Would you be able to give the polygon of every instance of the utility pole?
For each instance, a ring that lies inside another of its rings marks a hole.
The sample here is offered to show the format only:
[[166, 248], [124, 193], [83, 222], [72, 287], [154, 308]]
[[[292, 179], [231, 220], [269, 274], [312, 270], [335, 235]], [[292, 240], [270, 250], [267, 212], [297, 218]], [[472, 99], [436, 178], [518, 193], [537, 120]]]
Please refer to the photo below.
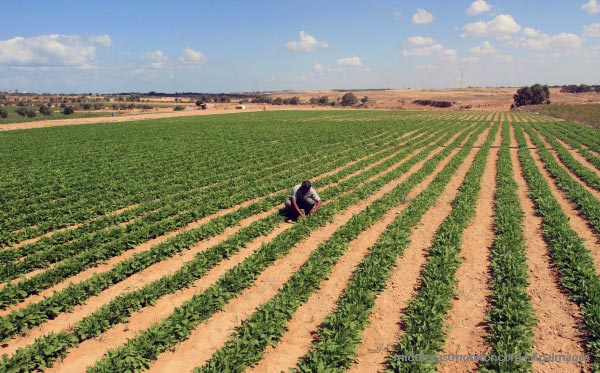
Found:
[[464, 72], [462, 66], [461, 68], [460, 84], [460, 88], [462, 89], [466, 88], [464, 86]]

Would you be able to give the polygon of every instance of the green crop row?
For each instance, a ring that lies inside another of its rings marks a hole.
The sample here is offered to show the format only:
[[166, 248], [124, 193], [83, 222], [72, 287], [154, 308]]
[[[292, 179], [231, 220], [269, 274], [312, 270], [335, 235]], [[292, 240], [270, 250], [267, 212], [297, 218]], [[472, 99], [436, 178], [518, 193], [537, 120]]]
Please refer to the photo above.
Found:
[[576, 140], [576, 138], [572, 137], [570, 133], [563, 128], [555, 125], [548, 125], [547, 129], [548, 128], [551, 134], [555, 136], [574, 148], [578, 152], [584, 157], [598, 169], [600, 170], [600, 157], [594, 154], [582, 146], [580, 141]]
[[[534, 340], [533, 327], [536, 323], [535, 312], [531, 304], [527, 291], [529, 280], [525, 248], [525, 239], [522, 227], [524, 216], [517, 193], [518, 186], [515, 182], [510, 150], [510, 126], [505, 122], [502, 132], [502, 144], [498, 153], [497, 166], [494, 221], [495, 237], [492, 244], [490, 257], [492, 274], [490, 285], [492, 293], [490, 301], [491, 305], [486, 318], [489, 331], [487, 338], [492, 350], [491, 354], [508, 356], [517, 355], [528, 356], [531, 352]], [[521, 359], [513, 361], [487, 361], [480, 365], [481, 371], [498, 372], [528, 372], [532, 364]]]
[[[15, 334], [29, 329], [57, 316], [61, 312], [67, 311], [77, 304], [81, 304], [88, 298], [138, 272], [153, 264], [166, 259], [202, 240], [220, 233], [227, 227], [234, 225], [242, 219], [270, 209], [284, 200], [287, 193], [282, 193], [213, 220], [208, 223], [196, 229], [181, 233], [159, 245], [152, 247], [149, 251], [137, 254], [133, 257], [115, 265], [112, 269], [107, 272], [95, 275], [91, 278], [80, 283], [70, 285], [69, 287], [37, 303], [30, 305], [24, 309], [14, 311], [9, 315], [0, 319], [0, 339], [5, 339]], [[377, 166], [370, 171], [355, 176], [340, 185], [362, 181], [396, 162], [404, 157], [414, 148], [420, 147], [425, 140], [415, 142], [412, 146]], [[329, 176], [323, 180], [323, 185], [333, 182], [364, 167], [365, 162], [359, 162], [353, 166]]]
[[[235, 253], [243, 244], [231, 244], [238, 242], [247, 242], [242, 237], [252, 231], [258, 222], [241, 230], [228, 242], [210, 249], [206, 253], [198, 254], [193, 261], [172, 276], [168, 276], [137, 291], [120, 296], [91, 315], [79, 322], [71, 333], [64, 332], [57, 335], [51, 334], [38, 340], [32, 345], [20, 350], [6, 363], [5, 367], [16, 367], [24, 365], [37, 368], [45, 366], [64, 354], [70, 348], [84, 340], [99, 334], [116, 324], [122, 321], [130, 314], [141, 307], [151, 304], [154, 300], [163, 295], [189, 285], [194, 280], [201, 277], [209, 269], [222, 259]], [[302, 228], [304, 220], [280, 236], [276, 240], [292, 244], [308, 234], [310, 230], [316, 228], [319, 224], [314, 224], [307, 228]], [[353, 188], [360, 179], [346, 181], [332, 188], [331, 194], [323, 193], [325, 198], [332, 198], [343, 191]], [[357, 197], [353, 193], [343, 198], [343, 203], [342, 207], [353, 203]], [[322, 218], [321, 224], [332, 216], [326, 212], [332, 207], [328, 207], [318, 214]], [[334, 200], [332, 208], [340, 208], [340, 202]], [[39, 353], [47, 348], [52, 353], [44, 355]], [[373, 168], [365, 173], [374, 175], [377, 171]], [[272, 243], [265, 246], [270, 247], [276, 244]], [[219, 296], [218, 292], [212, 296]], [[235, 277], [228, 280], [234, 281]]]
[[585, 247], [580, 237], [569, 227], [569, 220], [552, 194], [548, 182], [537, 167], [533, 158], [526, 148], [526, 142], [524, 134], [520, 126], [515, 126], [515, 133], [519, 146], [519, 157], [525, 178], [529, 187], [529, 196], [533, 200], [536, 211], [542, 218], [542, 228], [543, 234], [550, 247], [551, 256], [560, 273], [560, 282], [569, 292], [570, 298], [578, 304], [584, 323], [583, 327], [587, 334], [587, 349], [593, 361], [593, 371], [600, 371], [600, 278], [596, 272], [591, 254]]
[[218, 310], [223, 308], [230, 299], [252, 284], [258, 275], [275, 260], [284, 256], [300, 239], [308, 236], [312, 230], [328, 221], [339, 211], [367, 197], [408, 170], [413, 165], [422, 159], [438, 145], [443, 144], [445, 139], [423, 150], [410, 160], [386, 175], [363, 186], [331, 203], [325, 211], [302, 221], [286, 232], [267, 244], [240, 264], [228, 272], [202, 294], [195, 296], [180, 307], [169, 317], [160, 323], [156, 324], [115, 350], [109, 351], [89, 372], [104, 372], [127, 369], [138, 370], [144, 369], [159, 354], [179, 342], [187, 338], [196, 325], [205, 320]]
[[[444, 324], [455, 292], [454, 286], [456, 273], [461, 263], [460, 254], [462, 247], [462, 239], [464, 230], [474, 216], [490, 146], [495, 137], [488, 137], [486, 143], [476, 155], [471, 167], [461, 185], [458, 194], [452, 203], [452, 210], [439, 227], [432, 244], [428, 251], [428, 256], [426, 264], [421, 274], [421, 286], [414, 298], [409, 303], [404, 315], [405, 331], [398, 345], [394, 349], [394, 353], [388, 361], [388, 369], [392, 371], [433, 371], [438, 363], [432, 361], [414, 362], [408, 362], [393, 358], [394, 355], [400, 355], [437, 354], [443, 349], [446, 335]], [[498, 131], [498, 125], [494, 125], [494, 132]]]
[[[275, 188], [270, 184], [263, 184], [254, 188], [250, 188], [244, 193], [238, 193], [235, 197], [227, 195], [224, 200], [219, 200], [203, 205], [198, 209], [187, 212], [174, 219], [163, 221], [148, 225], [146, 221], [141, 221], [136, 224], [137, 229], [126, 235], [120, 236], [116, 234], [116, 241], [105, 243], [61, 263], [52, 269], [16, 284], [10, 284], [0, 291], [0, 306], [5, 307], [9, 304], [13, 304], [29, 294], [34, 294], [54, 284], [63, 279], [80, 272], [84, 269], [96, 264], [103, 258], [109, 258], [131, 248], [146, 240], [177, 228], [182, 227], [191, 222], [225, 207], [250, 198], [257, 195], [262, 195], [276, 188], [284, 187], [282, 183], [289, 182], [288, 180], [274, 180]], [[333, 164], [327, 164], [317, 169], [322, 173], [331, 168], [344, 164], [345, 159], [335, 159]], [[310, 170], [300, 171], [300, 176], [305, 173], [308, 175]]]
[[[162, 198], [148, 205], [140, 206], [131, 211], [120, 214], [120, 218], [106, 218], [75, 230], [58, 234], [54, 237], [41, 240], [33, 244], [27, 245], [17, 249], [10, 249], [0, 252], [0, 257], [6, 264], [10, 260], [16, 260], [28, 254], [35, 253], [35, 255], [21, 262], [10, 265], [0, 269], [0, 278], [5, 280], [14, 278], [21, 274], [35, 269], [42, 268], [67, 257], [72, 256], [74, 252], [79, 252], [92, 247], [113, 242], [128, 232], [129, 227], [119, 227], [108, 230], [102, 229], [111, 226], [110, 224], [119, 223], [125, 219], [129, 220], [133, 215], [153, 221], [171, 216], [176, 216], [185, 212], [185, 204], [175, 204], [174, 198]], [[301, 160], [292, 164], [286, 164], [275, 170], [271, 169], [251, 176], [257, 181], [262, 181], [267, 174], [273, 181], [289, 173], [289, 167], [297, 167], [302, 164], [305, 170], [311, 170], [313, 166], [320, 166], [319, 169], [325, 169], [333, 163], [338, 164], [343, 161], [352, 160], [369, 152], [373, 147], [365, 145], [362, 151], [343, 156], [339, 153], [334, 156], [329, 153], [320, 154], [317, 152], [316, 156], [326, 161], [319, 161], [315, 160], [308, 162]], [[227, 187], [239, 187], [239, 180], [234, 180], [230, 182], [214, 184], [211, 188], [204, 190], [207, 195], [200, 200], [205, 201], [211, 196], [211, 192]], [[65, 238], [72, 242], [57, 248], [57, 243], [64, 242]], [[383, 152], [388, 153], [394, 150], [393, 148]], [[165, 204], [164, 208], [159, 208], [161, 203]], [[92, 233], [83, 237], [83, 234], [88, 232]], [[80, 236], [80, 241], [73, 241]], [[186, 197], [183, 201], [190, 199]]]
[[[371, 204], [368, 209], [356, 215], [345, 225], [336, 231], [331, 239], [320, 245], [305, 264], [295, 273], [276, 296], [260, 307], [251, 317], [244, 321], [227, 344], [213, 355], [206, 365], [197, 371], [212, 372], [220, 372], [225, 371], [240, 372], [260, 360], [266, 347], [277, 343], [287, 328], [289, 320], [300, 305], [304, 303], [326, 277], [340, 257], [347, 249], [350, 242], [371, 225], [380, 220], [384, 213], [404, 200], [409, 192], [428, 175], [432, 173], [441, 160], [449, 155], [462, 141], [461, 137], [428, 161], [415, 173], [385, 196]], [[468, 144], [473, 144], [485, 127], [480, 127], [470, 137]], [[467, 149], [454, 157], [458, 162], [468, 154]]]
[[574, 123], [568, 122], [562, 122], [557, 125], [570, 133], [572, 137], [579, 141], [583, 144], [596, 152], [600, 152], [600, 143], [599, 136], [600, 130], [595, 129], [588, 126], [580, 125]]
[[542, 134], [555, 151], [562, 163], [581, 179], [588, 185], [596, 190], [600, 190], [600, 176], [587, 167], [583, 165], [573, 157], [569, 151], [553, 137], [545, 127], [541, 126], [535, 126]]
[[589, 222], [595, 231], [600, 235], [600, 201], [597, 199], [567, 172], [556, 160], [552, 154], [545, 148], [544, 144], [536, 133], [532, 129], [529, 125], [524, 127], [537, 149], [546, 169], [556, 181], [557, 187], [564, 191], [568, 199], [575, 204], [582, 214]]
[[[228, 156], [223, 156], [215, 158], [213, 154], [206, 154], [201, 160], [190, 158], [195, 156], [197, 152], [195, 148], [190, 148], [183, 160], [181, 171], [171, 169], [173, 163], [181, 161], [177, 158], [166, 163], [170, 166], [165, 167], [165, 162], [152, 162], [151, 154], [148, 164], [143, 160], [137, 161], [138, 169], [140, 163], [147, 165], [141, 169], [152, 169], [154, 174], [140, 177], [135, 188], [140, 190], [135, 193], [121, 193], [120, 198], [123, 196], [135, 196], [145, 194], [147, 190], [152, 190], [151, 185], [165, 181], [171, 180], [171, 183], [162, 184], [166, 187], [174, 183], [177, 179], [185, 178], [187, 184], [192, 186], [202, 184], [204, 180], [208, 180], [213, 175], [227, 180], [227, 174], [223, 175], [220, 172], [222, 171], [220, 164], [224, 164], [231, 168], [231, 172], [239, 171], [240, 165], [236, 166], [233, 160], [238, 158], [245, 159], [246, 163], [242, 163], [244, 168], [248, 167], [253, 170], [262, 170], [259, 163], [252, 162], [253, 158], [253, 154], [262, 152], [267, 154], [263, 158], [272, 162], [276, 159], [284, 160], [290, 157], [294, 158], [311, 152], [315, 147], [305, 143], [300, 146], [292, 146], [296, 140], [286, 140], [287, 147], [281, 143], [269, 144], [269, 146], [263, 146], [266, 140], [260, 142], [255, 145], [246, 145], [243, 152], [237, 152], [231, 145], [227, 146], [221, 135], [215, 139], [211, 139], [196, 141], [203, 145], [208, 145], [218, 149], [224, 148], [231, 154]], [[40, 214], [51, 214], [50, 218], [57, 221], [47, 223], [43, 221], [42, 216], [36, 216], [36, 214], [26, 214], [30, 226], [36, 223], [37, 227], [26, 228], [23, 232], [15, 233], [9, 233], [10, 229], [18, 229], [22, 224], [17, 225], [11, 224], [7, 225], [3, 224], [4, 228], [0, 229], [0, 237], [7, 235], [6, 239], [20, 237], [28, 237], [35, 233], [43, 233], [49, 230], [59, 228], [81, 221], [79, 218], [72, 218], [63, 217], [64, 214], [55, 214], [54, 209], [43, 208], [38, 209]], [[70, 178], [65, 179], [62, 173], [64, 169], [59, 170], [61, 173], [57, 175], [47, 172], [42, 172], [36, 175], [36, 177], [47, 176], [49, 182], [58, 177], [65, 181], [59, 184], [61, 187], [61, 193], [79, 198], [80, 192], [66, 188], [69, 188], [63, 184], [67, 181], [86, 186], [89, 191], [90, 182], [84, 182], [100, 171], [98, 169], [82, 170], [91, 166], [89, 164], [80, 162], [73, 165], [73, 169], [80, 169], [79, 175], [84, 175], [82, 180], [74, 181]], [[95, 189], [93, 191], [97, 198], [108, 199], [111, 206], [115, 206], [115, 209], [126, 206], [132, 203], [140, 202], [139, 198], [124, 204], [115, 204], [118, 198], [103, 195], [99, 190]], [[361, 131], [354, 130], [349, 133], [344, 133], [344, 145], [359, 144], [363, 141], [358, 135]], [[134, 174], [134, 171], [126, 172], [121, 168], [125, 165], [120, 165], [112, 169], [110, 164], [96, 165], [95, 158], [92, 164], [97, 166], [102, 170], [106, 169], [113, 173], [124, 173], [125, 175]], [[111, 207], [100, 204], [94, 207], [94, 211], [82, 211], [85, 216], [91, 216], [97, 213], [103, 214]], [[332, 137], [330, 131], [313, 139], [316, 144], [324, 143], [324, 146], [331, 143], [325, 139]], [[107, 176], [100, 180], [92, 182], [91, 185], [97, 186], [103, 180], [115, 180], [115, 175]], [[196, 163], [208, 162], [203, 159], [206, 158], [212, 164], [201, 166], [208, 169], [197, 169]], [[116, 187], [121, 189], [121, 184], [127, 185], [134, 182], [127, 180], [122, 180]], [[159, 154], [163, 157], [168, 156], [168, 152], [152, 152]], [[153, 194], [162, 195], [161, 188]], [[22, 187], [14, 190], [31, 189], [33, 188]], [[136, 143], [126, 145], [135, 148]], [[120, 157], [120, 154], [113, 154], [113, 157]], [[180, 175], [173, 178], [171, 174]], [[102, 149], [110, 153], [110, 149]], [[38, 161], [33, 165], [37, 166], [40, 162]], [[194, 141], [193, 146], [199, 146]], [[163, 178], [156, 176], [164, 174]], [[62, 165], [66, 170], [70, 169]], [[12, 219], [12, 215], [6, 215]], [[168, 143], [169, 147], [174, 144]], [[223, 162], [224, 158], [229, 161]], [[94, 144], [97, 149], [99, 145]], [[157, 145], [161, 145], [159, 140]], [[154, 167], [154, 163], [159, 164]], [[58, 223], [61, 218], [62, 223]], [[25, 170], [29, 167], [24, 166]], [[276, 131], [275, 136], [279, 134]], [[183, 141], [181, 138], [177, 141]], [[201, 141], [208, 142], [205, 144]], [[201, 151], [206, 152], [203, 148]], [[289, 132], [289, 128], [285, 131]]]
[[[337, 303], [336, 310], [326, 318], [317, 331], [316, 340], [312, 343], [310, 351], [299, 360], [297, 371], [302, 372], [327, 371], [331, 372], [344, 371], [355, 361], [357, 348], [362, 339], [362, 332], [366, 326], [378, 295], [385, 287], [386, 281], [392, 273], [397, 259], [410, 244], [411, 228], [415, 226], [443, 192], [460, 165], [470, 151], [476, 139], [472, 138], [436, 177], [429, 186], [414, 199], [411, 203], [386, 229], [363, 262], [353, 273], [349, 283]], [[488, 139], [493, 139], [495, 131], [488, 133]]]
[[[190, 187], [175, 189], [175, 193], [170, 195], [171, 184], [167, 183], [166, 188], [158, 191], [141, 192], [142, 199], [150, 200], [147, 203], [123, 214], [119, 222], [123, 222], [141, 214], [167, 207], [172, 214], [180, 212], [187, 201], [201, 196], [203, 200], [215, 191], [220, 191], [226, 188], [234, 188], [239, 186], [239, 180], [232, 178], [227, 178], [227, 173], [223, 174], [217, 167], [208, 171], [203, 172], [202, 177], [197, 178]], [[61, 228], [67, 224], [41, 223], [33, 216], [28, 217], [38, 225], [34, 228], [30, 228], [14, 233], [4, 235], [5, 242], [16, 242], [56, 228]], [[302, 163], [302, 160], [295, 160], [290, 164], [281, 164], [275, 169], [267, 169], [263, 168], [254, 173], [253, 179], [258, 180], [267, 177], [276, 177], [279, 173], [281, 178], [288, 174], [290, 168]], [[317, 159], [333, 153], [340, 149], [347, 151], [358, 145], [367, 145], [368, 141], [336, 144], [332, 149], [325, 145], [323, 150], [318, 150], [314, 152]], [[245, 175], [250, 174], [252, 170], [256, 171], [255, 167], [251, 162], [237, 167], [236, 171]], [[62, 215], [53, 210], [48, 210], [59, 218]], [[313, 161], [306, 165], [317, 164], [316, 159], [312, 157]], [[383, 145], [383, 141], [379, 140], [375, 145]], [[166, 177], [167, 181], [173, 181], [172, 177]], [[229, 159], [225, 156], [220, 158], [222, 163], [224, 159]], [[393, 131], [388, 137], [395, 136]], [[93, 226], [99, 226], [96, 221]], [[305, 146], [300, 149], [308, 150]]]

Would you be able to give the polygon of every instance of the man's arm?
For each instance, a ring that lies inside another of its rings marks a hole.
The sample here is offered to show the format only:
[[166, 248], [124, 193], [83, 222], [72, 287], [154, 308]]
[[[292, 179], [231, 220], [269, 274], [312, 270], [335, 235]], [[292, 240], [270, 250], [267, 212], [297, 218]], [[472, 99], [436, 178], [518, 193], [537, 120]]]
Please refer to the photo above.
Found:
[[300, 209], [298, 205], [297, 204], [296, 198], [292, 198], [291, 201], [293, 207], [301, 217], [304, 217], [305, 215], [304, 210]]
[[316, 213], [320, 208], [322, 204], [322, 202], [320, 199], [313, 207], [310, 212], [312, 214]]

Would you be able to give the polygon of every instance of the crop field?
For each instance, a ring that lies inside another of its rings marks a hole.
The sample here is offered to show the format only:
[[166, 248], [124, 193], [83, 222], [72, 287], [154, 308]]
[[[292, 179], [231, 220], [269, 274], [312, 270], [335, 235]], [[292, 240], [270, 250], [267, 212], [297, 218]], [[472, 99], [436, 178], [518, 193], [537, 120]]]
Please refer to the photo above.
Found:
[[[434, 371], [572, 372], [600, 371], [600, 130], [531, 113], [336, 110], [243, 113], [0, 132], [0, 372], [325, 372]], [[316, 213], [289, 224], [281, 210], [294, 185], [309, 179], [323, 200], [323, 207]]]

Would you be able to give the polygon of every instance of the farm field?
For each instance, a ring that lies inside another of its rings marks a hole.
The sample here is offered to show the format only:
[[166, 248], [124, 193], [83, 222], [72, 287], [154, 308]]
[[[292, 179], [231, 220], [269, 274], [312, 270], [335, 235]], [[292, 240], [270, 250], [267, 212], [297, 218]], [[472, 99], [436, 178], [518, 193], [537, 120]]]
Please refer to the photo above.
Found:
[[[193, 372], [318, 372], [439, 371], [571, 372], [600, 371], [600, 130], [531, 113], [480, 111], [314, 111], [254, 112], [8, 131], [0, 133], [0, 304], [0, 372]], [[322, 210], [291, 225], [280, 211], [294, 184], [310, 179], [324, 202]], [[418, 355], [464, 356], [465, 361], [414, 361]], [[475, 361], [474, 354], [491, 356], [489, 360]]]

